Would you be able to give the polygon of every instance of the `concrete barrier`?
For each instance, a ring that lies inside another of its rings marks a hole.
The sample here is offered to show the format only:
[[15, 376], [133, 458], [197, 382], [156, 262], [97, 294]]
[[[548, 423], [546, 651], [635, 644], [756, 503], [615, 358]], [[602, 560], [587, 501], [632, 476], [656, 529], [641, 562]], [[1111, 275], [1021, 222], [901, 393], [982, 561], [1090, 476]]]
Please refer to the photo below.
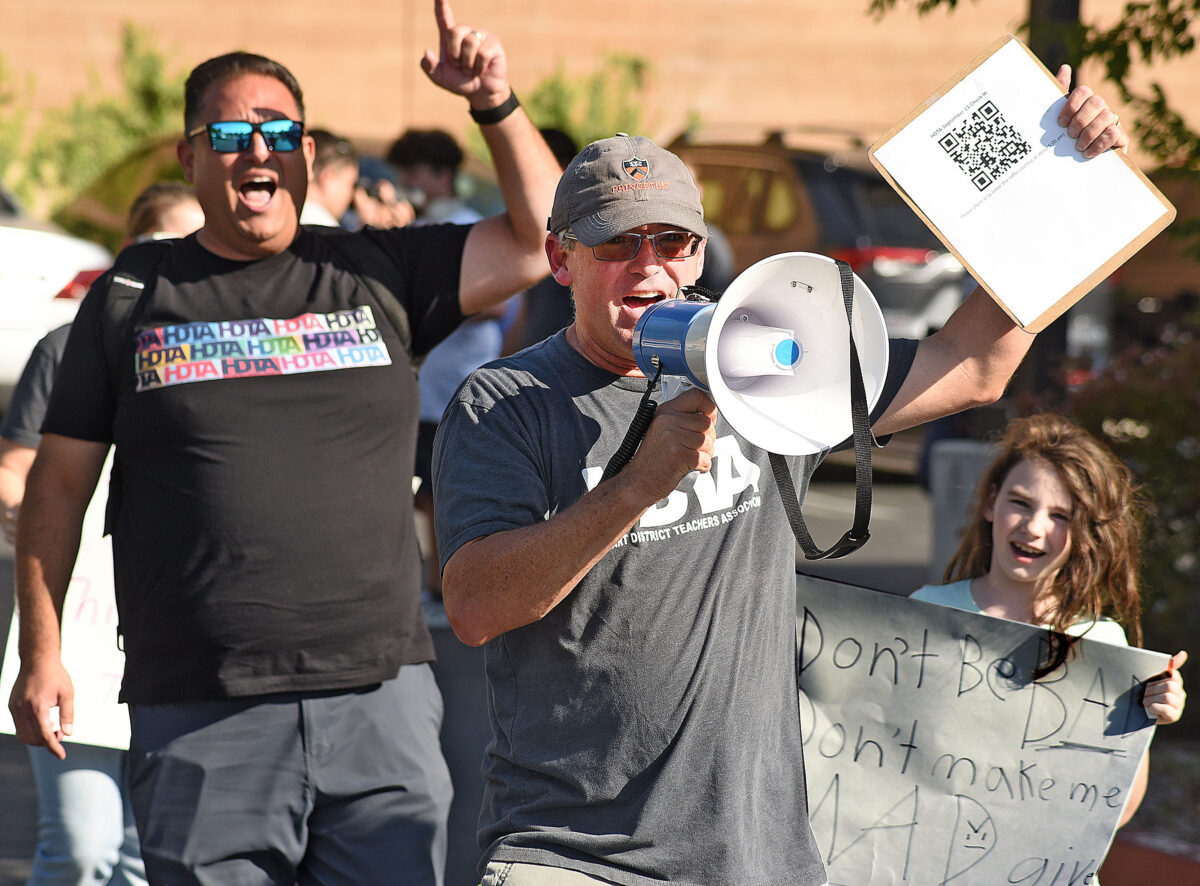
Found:
[[975, 489], [984, 470], [996, 452], [993, 445], [982, 441], [965, 439], [948, 439], [935, 442], [930, 449], [930, 493], [932, 501], [932, 544], [929, 583], [941, 583], [945, 567], [957, 549], [967, 522]]

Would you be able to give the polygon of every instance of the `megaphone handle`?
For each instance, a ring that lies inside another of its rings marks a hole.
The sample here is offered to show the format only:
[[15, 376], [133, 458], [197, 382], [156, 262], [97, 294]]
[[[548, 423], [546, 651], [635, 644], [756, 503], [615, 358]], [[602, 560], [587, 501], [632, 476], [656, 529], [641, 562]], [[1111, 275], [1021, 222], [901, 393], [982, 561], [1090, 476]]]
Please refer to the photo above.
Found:
[[856, 493], [855, 512], [853, 524], [837, 543], [822, 552], [814, 542], [805, 523], [789, 468], [784, 457], [776, 453], [769, 453], [769, 458], [785, 512], [797, 540], [807, 560], [834, 559], [843, 557], [862, 546], [870, 537], [868, 529], [872, 502], [871, 451], [872, 437], [869, 424], [869, 414], [860, 362], [852, 330], [853, 291], [853, 273], [847, 263], [837, 260], [850, 337], [851, 389], [851, 405], [855, 459]]

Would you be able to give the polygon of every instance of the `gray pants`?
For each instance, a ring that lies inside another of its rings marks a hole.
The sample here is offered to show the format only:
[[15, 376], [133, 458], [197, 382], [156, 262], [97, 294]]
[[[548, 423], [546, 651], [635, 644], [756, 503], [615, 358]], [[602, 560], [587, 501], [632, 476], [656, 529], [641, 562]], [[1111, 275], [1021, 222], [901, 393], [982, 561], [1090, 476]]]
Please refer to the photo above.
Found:
[[502, 862], [488, 862], [481, 886], [613, 886], [609, 881], [597, 878], [578, 872], [561, 868], [534, 864]]
[[148, 877], [154, 884], [214, 884], [240, 886], [391, 883], [424, 886], [443, 883], [447, 815], [452, 793], [448, 771], [437, 741], [443, 705], [428, 665], [404, 666], [395, 680], [357, 691], [283, 694], [212, 702], [131, 706], [132, 737], [129, 760], [132, 801]]
[[594, 877], [578, 872], [560, 868], [527, 863], [489, 862], [486, 867], [481, 886], [612, 886], [610, 881]]

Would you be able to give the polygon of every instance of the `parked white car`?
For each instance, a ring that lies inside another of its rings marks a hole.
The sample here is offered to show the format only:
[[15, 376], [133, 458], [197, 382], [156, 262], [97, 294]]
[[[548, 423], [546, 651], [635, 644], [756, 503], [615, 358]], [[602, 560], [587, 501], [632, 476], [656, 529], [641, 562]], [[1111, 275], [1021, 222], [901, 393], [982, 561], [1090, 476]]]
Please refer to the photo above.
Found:
[[0, 410], [7, 408], [13, 389], [35, 344], [47, 332], [72, 320], [91, 282], [112, 264], [113, 257], [106, 249], [94, 243], [68, 235], [57, 226], [29, 218], [6, 192], [0, 191]]

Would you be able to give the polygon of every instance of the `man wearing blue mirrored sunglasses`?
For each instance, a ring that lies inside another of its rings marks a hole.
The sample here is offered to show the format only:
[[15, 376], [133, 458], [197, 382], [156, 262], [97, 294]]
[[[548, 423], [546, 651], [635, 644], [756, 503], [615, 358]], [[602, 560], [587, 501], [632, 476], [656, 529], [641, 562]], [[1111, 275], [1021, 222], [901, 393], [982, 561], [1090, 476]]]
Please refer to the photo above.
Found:
[[152, 883], [442, 883], [450, 780], [437, 743], [442, 704], [427, 663], [434, 652], [421, 612], [411, 484], [418, 405], [413, 364], [462, 321], [532, 283], [544, 273], [543, 239], [558, 172], [553, 156], [512, 95], [504, 50], [496, 36], [456, 24], [447, 0], [435, 0], [441, 51], [426, 51], [421, 67], [436, 85], [466, 98], [493, 155], [507, 212], [474, 224], [347, 233], [298, 226], [314, 155], [299, 84], [285, 67], [261, 56], [235, 52], [200, 64], [189, 76], [179, 160], [205, 212], [200, 232], [173, 245], [151, 243], [127, 250], [81, 305], [47, 415], [39, 460], [30, 478], [18, 537], [23, 665], [10, 705], [21, 740], [65, 756], [61, 739], [73, 730], [73, 690], [59, 658], [59, 618], [83, 511], [111, 442], [117, 446], [110, 515], [120, 624], [126, 658], [122, 697], [132, 709], [131, 786], [144, 859]]

